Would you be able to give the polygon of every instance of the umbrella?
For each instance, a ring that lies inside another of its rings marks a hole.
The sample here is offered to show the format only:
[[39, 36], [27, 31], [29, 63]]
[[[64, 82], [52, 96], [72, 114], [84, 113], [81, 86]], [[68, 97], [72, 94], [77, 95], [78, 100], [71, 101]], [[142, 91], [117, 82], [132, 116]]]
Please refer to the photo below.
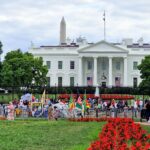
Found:
[[24, 101], [30, 101], [32, 96], [30, 93], [28, 93], [26, 94], [22, 96], [21, 95], [21, 100]]

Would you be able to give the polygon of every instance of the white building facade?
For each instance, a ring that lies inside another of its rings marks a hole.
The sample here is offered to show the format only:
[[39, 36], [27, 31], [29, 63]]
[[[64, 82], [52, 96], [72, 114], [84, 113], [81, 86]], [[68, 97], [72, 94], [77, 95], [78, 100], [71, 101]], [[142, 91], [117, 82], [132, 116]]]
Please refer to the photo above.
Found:
[[[137, 67], [141, 62], [146, 55], [150, 55], [150, 44], [144, 43], [141, 38], [137, 43], [133, 43], [131, 39], [125, 39], [120, 43], [110, 43], [106, 41], [100, 41], [96, 43], [89, 43], [83, 38], [78, 38], [76, 44], [75, 42], [71, 43], [69, 39], [65, 40], [66, 42], [64, 43], [64, 39], [61, 38], [64, 36], [60, 36], [63, 43], [60, 41], [61, 44], [57, 46], [51, 46], [31, 47], [28, 52], [32, 53], [35, 57], [42, 57], [45, 65], [47, 65], [49, 70], [47, 76], [49, 86], [110, 86], [108, 87], [115, 86], [138, 86], [141, 81], [140, 72]], [[64, 29], [64, 22], [63, 27]]]

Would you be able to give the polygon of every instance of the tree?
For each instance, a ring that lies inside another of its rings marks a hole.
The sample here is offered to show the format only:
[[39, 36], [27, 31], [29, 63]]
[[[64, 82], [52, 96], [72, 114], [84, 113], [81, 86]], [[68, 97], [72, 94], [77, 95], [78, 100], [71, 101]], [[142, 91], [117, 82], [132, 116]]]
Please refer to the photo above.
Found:
[[138, 67], [139, 71], [140, 70], [142, 81], [139, 86], [141, 91], [142, 91], [143, 94], [147, 94], [150, 95], [150, 55], [148, 56], [147, 56], [143, 59], [141, 63]]
[[47, 84], [46, 75], [48, 71], [47, 66], [45, 66], [44, 67], [42, 58], [34, 58], [33, 55], [27, 52], [25, 53], [21, 52], [21, 50], [15, 50], [17, 51], [12, 51], [7, 53], [4, 60], [2, 69], [2, 73], [3, 83], [2, 81], [3, 86], [13, 86], [24, 87], [28, 87], [32, 85], [33, 84], [36, 86], [41, 86]]
[[3, 52], [2, 47], [3, 46], [1, 40], [0, 42], [0, 63], [1, 61], [1, 56]]

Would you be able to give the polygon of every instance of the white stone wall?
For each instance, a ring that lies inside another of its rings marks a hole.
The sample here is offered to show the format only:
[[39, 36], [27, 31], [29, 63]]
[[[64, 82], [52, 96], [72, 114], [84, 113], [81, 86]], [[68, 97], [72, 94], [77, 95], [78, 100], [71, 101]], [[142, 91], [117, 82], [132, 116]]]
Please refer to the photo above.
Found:
[[[75, 85], [77, 85], [78, 81], [78, 57], [76, 56], [54, 56], [46, 55], [48, 56], [44, 55], [46, 56], [42, 56], [44, 61], [44, 64], [46, 64], [46, 61], [51, 61], [51, 67], [48, 72], [47, 77], [50, 77], [51, 82], [50, 84], [51, 86], [55, 86], [55, 83], [57, 87], [58, 83], [58, 77], [62, 77], [63, 79], [63, 86], [70, 86], [70, 77], [75, 77]], [[75, 61], [75, 69], [70, 69], [70, 61]], [[63, 63], [63, 67], [62, 69], [58, 69], [58, 61], [62, 61]]]
[[138, 70], [133, 70], [133, 62], [136, 61], [138, 62], [138, 66], [139, 65], [144, 57], [145, 56], [141, 56], [131, 55], [133, 56], [128, 56], [127, 60], [128, 66], [128, 74], [127, 72], [128, 76], [128, 81], [127, 79], [128, 83], [128, 86], [133, 86], [133, 78], [136, 77], [138, 78], [138, 86], [142, 80], [140, 77], [140, 71]]
[[[121, 79], [121, 84], [123, 87], [124, 83], [124, 57], [127, 57], [127, 86], [133, 86], [133, 78], [136, 77], [138, 78], [138, 85], [141, 81], [140, 74], [139, 70], [133, 70], [133, 62], [136, 61], [140, 64], [145, 55], [149, 55], [150, 54], [150, 50], [146, 51], [142, 49], [138, 51], [133, 51], [132, 49], [124, 48], [119, 46], [115, 46], [104, 41], [82, 48], [74, 47], [75, 48], [69, 47], [64, 48], [66, 47], [43, 48], [45, 47], [39, 48], [32, 48], [28, 51], [31, 52], [36, 57], [43, 57], [44, 62], [46, 65], [46, 61], [51, 61], [51, 68], [48, 73], [46, 77], [50, 77], [51, 82], [50, 85], [53, 86], [58, 85], [58, 76], [63, 77], [63, 86], [69, 86], [70, 84], [70, 77], [75, 77], [75, 85], [79, 85], [80, 81], [80, 78], [82, 78], [82, 85], [87, 85], [87, 77], [90, 76], [94, 78], [94, 58], [92, 57], [98, 57], [97, 62], [97, 77], [98, 85], [101, 85], [102, 80], [101, 77], [104, 73], [107, 78], [105, 81], [107, 82], [107, 85], [109, 85], [109, 76], [108, 72], [109, 66], [109, 57], [112, 57], [112, 84], [115, 85], [115, 77], [120, 77]], [[91, 60], [92, 62], [92, 70], [88, 70], [87, 67], [87, 60]], [[80, 72], [79, 71], [79, 58], [82, 58], [82, 77]], [[102, 70], [102, 58], [105, 58], [106, 62], [106, 70]], [[75, 61], [75, 69], [73, 70], [70, 69], [70, 61]], [[58, 61], [63, 61], [63, 69], [58, 69]], [[116, 63], [119, 59], [120, 63], [120, 70], [116, 70]]]

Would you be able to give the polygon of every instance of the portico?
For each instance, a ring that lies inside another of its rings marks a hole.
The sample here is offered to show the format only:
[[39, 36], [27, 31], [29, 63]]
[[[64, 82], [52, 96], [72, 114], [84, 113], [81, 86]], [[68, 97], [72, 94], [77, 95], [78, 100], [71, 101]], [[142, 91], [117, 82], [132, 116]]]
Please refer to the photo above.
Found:
[[[85, 86], [89, 85], [94, 86], [105, 84], [107, 85], [105, 86], [126, 86], [127, 84], [127, 58], [125, 57], [80, 57], [79, 60], [79, 74], [80, 74], [78, 82], [80, 86], [86, 85]], [[88, 69], [88, 61], [90, 61], [92, 65], [92, 69]], [[115, 69], [112, 69], [113, 68]]]
[[[106, 42], [104, 41], [96, 45], [89, 46], [89, 50], [86, 46], [86, 50], [83, 49], [79, 50], [79, 67], [78, 71], [79, 76], [78, 78], [78, 82], [80, 86], [85, 86], [89, 85], [94, 86], [100, 85], [99, 86], [105, 85], [103, 86], [127, 86], [127, 53], [129, 52], [121, 48], [112, 46]], [[107, 45], [107, 49], [108, 51], [105, 50], [105, 49]], [[91, 68], [89, 68], [90, 66], [91, 64]]]

